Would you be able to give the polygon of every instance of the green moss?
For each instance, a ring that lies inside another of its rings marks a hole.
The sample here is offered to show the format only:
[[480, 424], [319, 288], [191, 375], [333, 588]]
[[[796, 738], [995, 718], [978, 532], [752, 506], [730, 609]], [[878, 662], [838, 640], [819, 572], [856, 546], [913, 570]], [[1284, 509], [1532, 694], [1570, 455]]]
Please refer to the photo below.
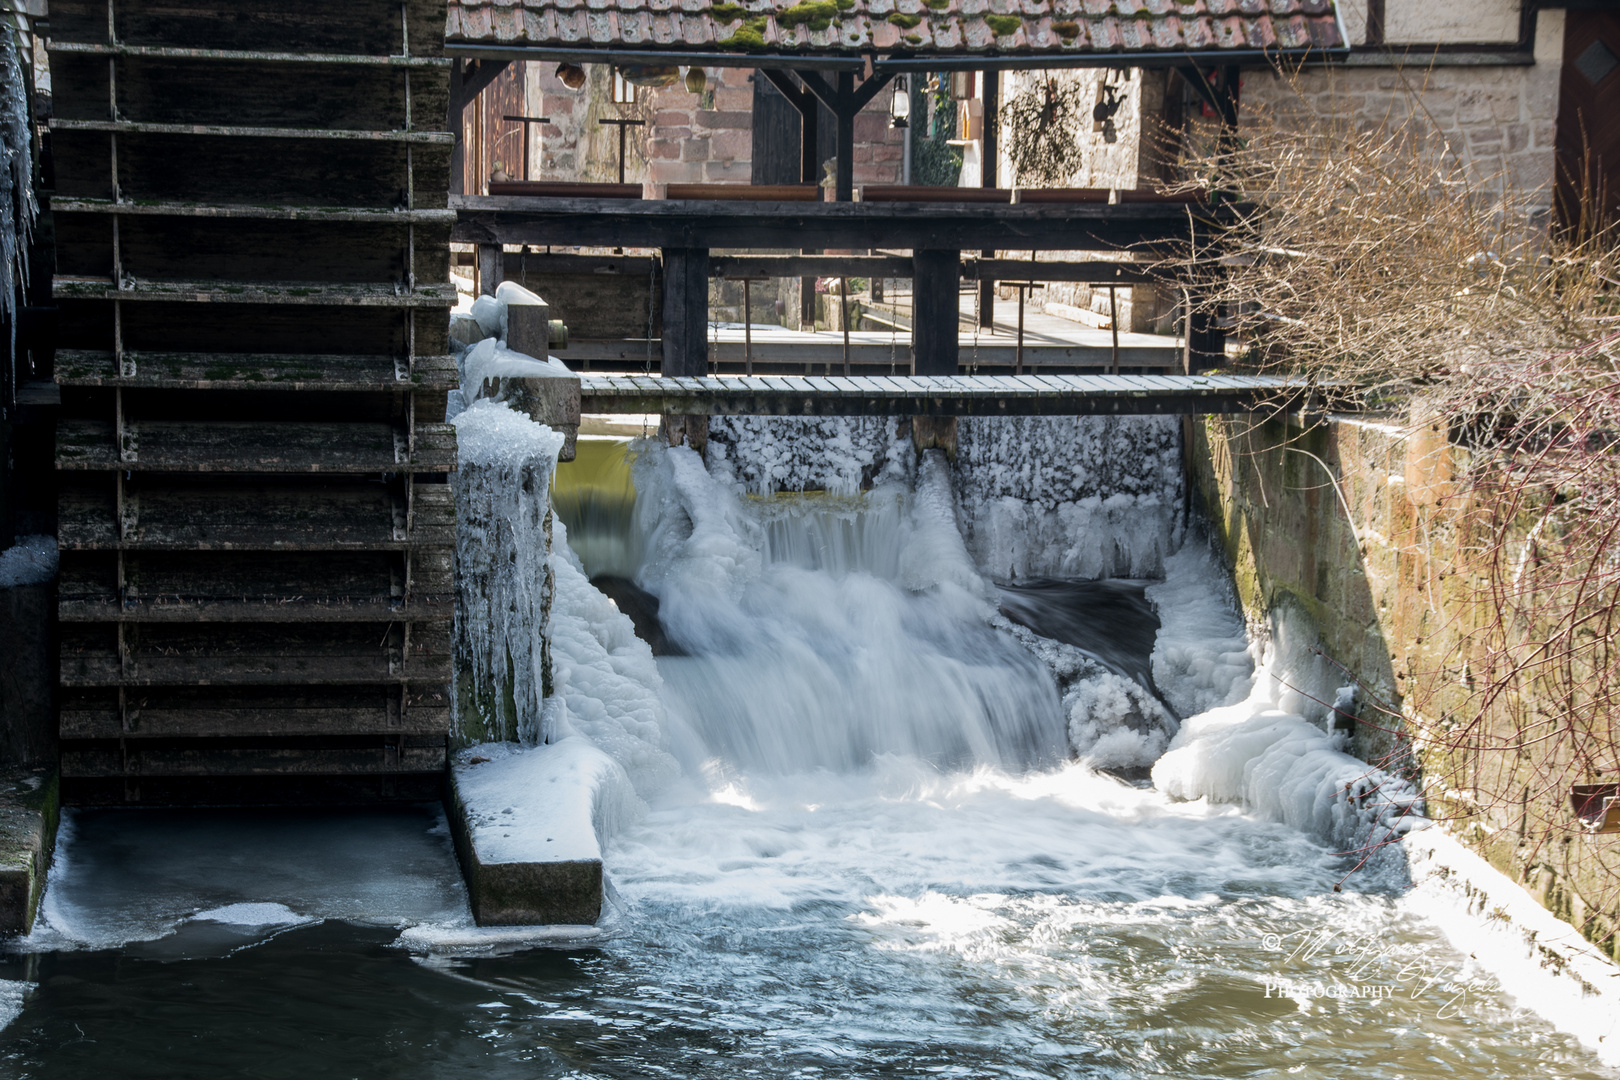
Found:
[[846, 11], [851, 10], [854, 6], [854, 0], [833, 0], [840, 11]]
[[829, 28], [833, 19], [837, 16], [840, 7], [832, 0], [801, 0], [778, 13], [777, 20], [780, 26], [789, 27], [804, 25], [812, 31], [822, 31]]
[[713, 18], [723, 22], [731, 22], [744, 18], [747, 14], [746, 9], [737, 3], [723, 2], [711, 5], [710, 13]]
[[921, 21], [921, 16], [913, 14], [907, 14], [895, 12], [888, 15], [886, 21], [898, 27], [909, 30], [917, 26]]
[[920, 44], [923, 40], [921, 36], [913, 33], [905, 36], [904, 40], [911, 45]]
[[924, 5], [933, 11], [942, 11], [947, 9], [950, 4], [950, 0], [923, 0]]
[[1067, 41], [1078, 37], [1080, 29], [1077, 23], [1073, 21], [1061, 21], [1052, 24], [1052, 29], [1057, 33], [1059, 37]]
[[985, 23], [995, 32], [998, 37], [1011, 35], [1022, 27], [1022, 20], [1019, 16], [1007, 15], [992, 15], [985, 16]]
[[765, 45], [763, 34], [767, 24], [763, 17], [755, 17], [746, 20], [728, 37], [719, 41], [718, 44], [721, 48], [740, 51], [754, 51], [763, 49]]

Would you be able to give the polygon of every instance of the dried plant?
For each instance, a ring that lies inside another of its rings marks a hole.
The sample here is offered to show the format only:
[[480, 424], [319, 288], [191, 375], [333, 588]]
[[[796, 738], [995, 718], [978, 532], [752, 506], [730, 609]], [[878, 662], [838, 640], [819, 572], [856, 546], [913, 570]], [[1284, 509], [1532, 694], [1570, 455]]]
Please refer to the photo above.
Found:
[[1588, 211], [1572, 229], [1550, 221], [1551, 191], [1521, 191], [1508, 168], [1464, 156], [1423, 108], [1421, 87], [1412, 87], [1381, 125], [1316, 112], [1306, 96], [1245, 124], [1241, 138], [1220, 143], [1206, 131], [1188, 132], [1187, 180], [1229, 193], [1230, 227], [1195, 256], [1201, 270], [1221, 275], [1207, 302], [1233, 321], [1246, 347], [1238, 366], [1352, 388], [1358, 402], [1416, 433], [1438, 427], [1453, 475], [1428, 520], [1441, 535], [1442, 559], [1425, 571], [1442, 611], [1427, 669], [1405, 672], [1404, 736], [1417, 744], [1430, 805], [1527, 879], [1554, 871], [1552, 904], [1612, 951], [1620, 910], [1620, 853], [1602, 840], [1572, 847], [1579, 830], [1566, 800], [1572, 783], [1620, 779], [1620, 250], [1613, 227]]

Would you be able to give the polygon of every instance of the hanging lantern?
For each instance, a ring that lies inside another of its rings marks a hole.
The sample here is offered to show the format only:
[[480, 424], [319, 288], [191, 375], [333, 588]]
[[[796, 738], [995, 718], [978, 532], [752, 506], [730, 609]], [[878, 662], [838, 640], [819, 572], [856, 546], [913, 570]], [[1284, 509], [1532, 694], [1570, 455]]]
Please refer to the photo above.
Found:
[[587, 78], [584, 68], [578, 65], [569, 63], [559, 63], [555, 70], [555, 76], [565, 87], [575, 90], [579, 89], [585, 85]]
[[686, 89], [693, 94], [702, 94], [706, 88], [707, 81], [705, 68], [695, 66], [688, 69], [685, 78]]
[[633, 104], [635, 100], [635, 87], [626, 80], [621, 70], [614, 68], [612, 82], [612, 94], [611, 99], [614, 104]]
[[893, 96], [890, 103], [891, 126], [896, 129], [908, 128], [911, 105], [908, 82], [904, 74], [895, 78], [893, 82]]

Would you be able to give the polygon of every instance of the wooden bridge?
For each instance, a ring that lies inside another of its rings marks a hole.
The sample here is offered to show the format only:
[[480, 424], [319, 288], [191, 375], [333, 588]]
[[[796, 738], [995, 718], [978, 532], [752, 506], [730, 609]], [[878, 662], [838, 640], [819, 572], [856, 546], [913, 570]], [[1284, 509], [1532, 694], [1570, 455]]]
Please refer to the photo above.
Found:
[[582, 375], [579, 406], [582, 413], [632, 414], [826, 416], [977, 416], [1195, 414], [1230, 413], [1289, 407], [1303, 402], [1315, 388], [1301, 381], [1266, 376], [1077, 375], [966, 376], [693, 377]]

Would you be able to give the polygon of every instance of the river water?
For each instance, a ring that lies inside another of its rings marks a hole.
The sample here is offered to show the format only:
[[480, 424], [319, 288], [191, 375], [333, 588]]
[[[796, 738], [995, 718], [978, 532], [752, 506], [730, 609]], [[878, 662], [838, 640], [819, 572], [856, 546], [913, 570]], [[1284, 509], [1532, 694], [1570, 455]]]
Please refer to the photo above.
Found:
[[[736, 566], [745, 539], [757, 557], [751, 568], [716, 578], [655, 536], [611, 551], [651, 550], [641, 571], [673, 648], [658, 660], [674, 776], [645, 791], [645, 811], [611, 838], [605, 853], [611, 894], [599, 937], [561, 941], [472, 929], [441, 810], [431, 806], [349, 811], [69, 811], [40, 927], [0, 961], [0, 1007], [12, 1014], [0, 1037], [0, 1077], [1180, 1077], [1614, 1077], [1591, 1052], [1535, 1014], [1415, 909], [1389, 859], [1352, 874], [1356, 859], [1305, 833], [1230, 805], [1181, 801], [1071, 759], [1069, 695], [1034, 655], [980, 617], [995, 597], [938, 569], [953, 558], [927, 526], [928, 485], [921, 479], [907, 499], [783, 516], [757, 507], [751, 525], [702, 534], [704, 558]], [[1149, 670], [1140, 583], [1068, 589], [1049, 584], [1017, 594], [1023, 621], [1096, 636], [1110, 671]], [[1156, 666], [1165, 698], [1177, 701], [1179, 678]], [[1162, 603], [1167, 634], [1179, 616]]]

